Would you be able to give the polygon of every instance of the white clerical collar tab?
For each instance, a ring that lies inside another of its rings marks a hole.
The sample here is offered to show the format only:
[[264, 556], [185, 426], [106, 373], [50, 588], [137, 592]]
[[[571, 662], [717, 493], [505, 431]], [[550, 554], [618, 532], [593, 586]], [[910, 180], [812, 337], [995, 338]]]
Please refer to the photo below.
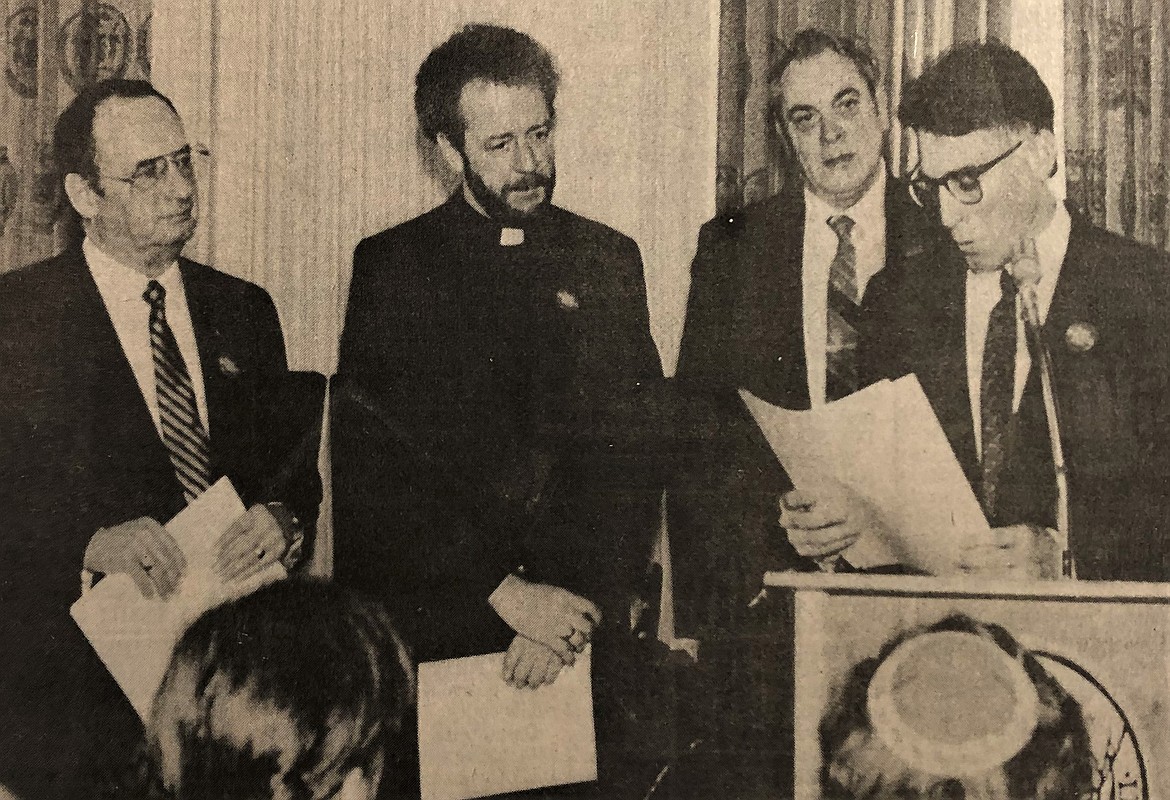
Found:
[[516, 246], [524, 243], [524, 233], [523, 229], [506, 227], [501, 229], [500, 242], [500, 246]]

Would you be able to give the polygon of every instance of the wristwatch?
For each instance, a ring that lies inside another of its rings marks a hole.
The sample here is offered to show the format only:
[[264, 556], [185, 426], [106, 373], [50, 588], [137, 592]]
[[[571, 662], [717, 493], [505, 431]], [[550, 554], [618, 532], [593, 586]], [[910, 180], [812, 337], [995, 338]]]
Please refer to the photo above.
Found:
[[286, 550], [281, 562], [290, 573], [300, 562], [303, 556], [304, 544], [304, 525], [294, 513], [282, 502], [269, 502], [264, 504], [279, 524], [286, 543]]

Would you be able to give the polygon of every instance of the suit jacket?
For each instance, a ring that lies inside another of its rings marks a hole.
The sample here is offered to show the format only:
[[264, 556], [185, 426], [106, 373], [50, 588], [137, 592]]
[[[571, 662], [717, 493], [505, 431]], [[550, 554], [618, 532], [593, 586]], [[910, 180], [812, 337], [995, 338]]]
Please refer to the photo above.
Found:
[[[809, 567], [790, 546], [778, 522], [778, 499], [792, 485], [736, 392], [741, 387], [776, 405], [793, 409], [810, 408], [803, 328], [802, 271], [805, 216], [803, 186], [796, 180], [775, 197], [705, 224], [700, 230], [676, 378], [687, 409], [696, 445], [678, 459], [669, 502], [675, 594], [676, 627], [682, 634], [733, 629], [745, 615], [748, 602], [760, 591], [762, 574], [767, 570]], [[886, 187], [886, 272], [929, 249], [938, 233], [907, 194], [906, 186], [890, 178]], [[870, 294], [868, 288], [862, 310], [866, 311]]]
[[500, 226], [475, 212], [459, 194], [428, 213], [362, 241], [356, 249], [350, 297], [332, 400], [336, 578], [382, 598], [393, 611], [420, 661], [506, 648], [513, 634], [487, 603], [492, 590], [511, 572], [566, 588], [597, 601], [611, 622], [628, 613], [628, 593], [649, 555], [660, 489], [640, 420], [662, 382], [661, 367], [650, 334], [641, 258], [635, 242], [613, 230], [555, 207], [525, 227], [524, 245], [500, 247]]
[[[1079, 577], [1092, 579], [1163, 580], [1170, 578], [1170, 558], [1166, 545], [1170, 530], [1170, 442], [1166, 426], [1170, 411], [1170, 335], [1163, 319], [1170, 290], [1170, 261], [1165, 254], [1097, 228], [1075, 213], [1067, 251], [1042, 335], [1052, 356], [1070, 488], [1070, 539]], [[918, 262], [906, 263], [904, 271], [880, 275], [874, 288], [870, 319], [874, 326], [861, 361], [873, 379], [916, 373], [970, 482], [978, 490], [979, 472], [967, 386], [965, 331], [965, 265], [960, 261], [944, 269]], [[991, 524], [1034, 523], [1054, 527], [1055, 484], [1038, 372], [1035, 366], [1029, 375], [1010, 441], [1006, 476], [1001, 481], [1001, 509]]]
[[[6, 710], [0, 741], [0, 779], [25, 797], [89, 796], [76, 781], [86, 768], [123, 753], [124, 742], [141, 730], [133, 713], [67, 614], [79, 594], [79, 577], [86, 545], [95, 531], [146, 515], [164, 523], [185, 506], [181, 488], [80, 248], [0, 278], [0, 513], [6, 532], [0, 539], [0, 596], [9, 612], [0, 624], [0, 652], [6, 654], [0, 676], [0, 702]], [[310, 525], [314, 521], [321, 490], [315, 468], [316, 434], [290, 436], [289, 408], [304, 402], [290, 396], [283, 338], [273, 302], [261, 288], [181, 258], [180, 265], [204, 377], [214, 478], [227, 474], [246, 503], [281, 500]]]

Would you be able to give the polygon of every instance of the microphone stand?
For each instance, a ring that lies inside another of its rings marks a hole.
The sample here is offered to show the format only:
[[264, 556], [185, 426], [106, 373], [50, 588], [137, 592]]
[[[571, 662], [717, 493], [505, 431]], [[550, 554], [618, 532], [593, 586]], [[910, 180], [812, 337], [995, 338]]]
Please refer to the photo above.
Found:
[[1060, 433], [1059, 412], [1053, 382], [1053, 367], [1050, 353], [1043, 339], [1038, 304], [1033, 284], [1019, 286], [1025, 326], [1035, 357], [1039, 363], [1039, 370], [1057, 492], [1056, 507], [1057, 543], [1061, 551], [1061, 571], [1064, 578], [1075, 579], [1075, 568], [1070, 547], [1069, 530], [1069, 496], [1068, 475]]

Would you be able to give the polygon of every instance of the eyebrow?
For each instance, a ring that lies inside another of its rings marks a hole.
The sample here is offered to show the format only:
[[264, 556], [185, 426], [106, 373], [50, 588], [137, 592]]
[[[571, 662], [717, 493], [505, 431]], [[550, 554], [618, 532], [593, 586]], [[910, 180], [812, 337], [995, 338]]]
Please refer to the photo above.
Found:
[[177, 156], [187, 152], [193, 152], [190, 143], [173, 151], [153, 157], [141, 160], [135, 165], [135, 170], [148, 166], [158, 160]]

